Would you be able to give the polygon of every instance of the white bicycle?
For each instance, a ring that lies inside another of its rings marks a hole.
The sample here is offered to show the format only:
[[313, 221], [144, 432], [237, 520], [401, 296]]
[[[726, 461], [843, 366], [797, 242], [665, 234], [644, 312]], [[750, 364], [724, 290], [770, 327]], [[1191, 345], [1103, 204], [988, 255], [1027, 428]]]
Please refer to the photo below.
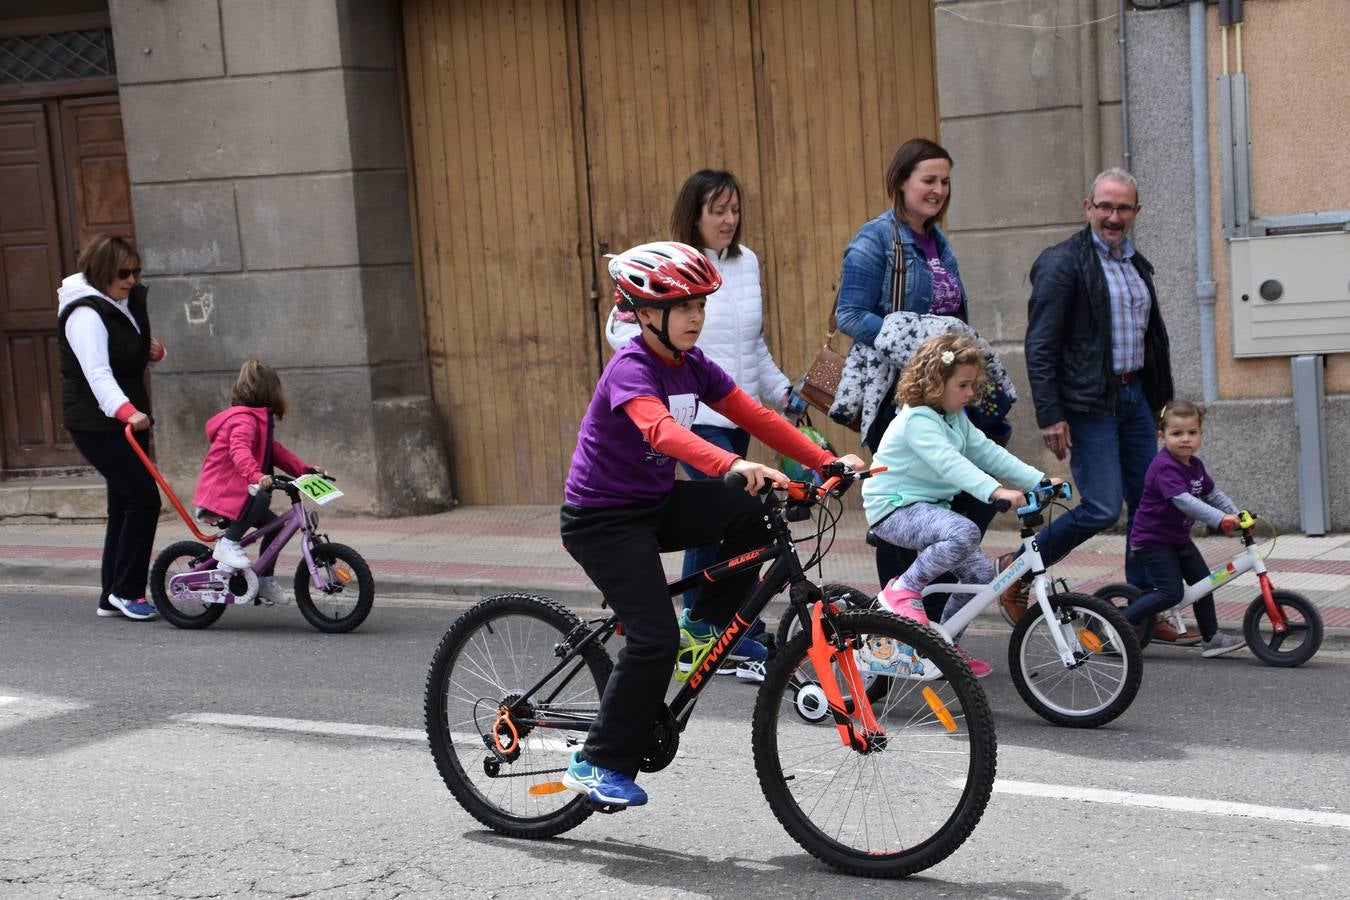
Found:
[[[1013, 628], [1008, 655], [1009, 670], [1020, 696], [1036, 713], [1054, 724], [1080, 728], [1099, 727], [1123, 714], [1137, 694], [1142, 676], [1142, 657], [1135, 630], [1109, 600], [1083, 594], [1056, 591], [1042, 561], [1034, 530], [1044, 522], [1041, 512], [1059, 499], [1071, 499], [1070, 485], [1044, 483], [1026, 494], [1027, 504], [1018, 509], [1023, 552], [988, 584], [931, 583], [922, 593], [972, 594], [972, 598], [946, 623], [927, 626], [950, 643], [990, 604], [996, 603], [1005, 589], [1028, 574], [1032, 577], [1027, 611]], [[847, 585], [829, 584], [823, 587], [828, 599], [861, 608], [881, 608], [879, 596], [870, 596]], [[780, 623], [777, 643], [782, 646], [800, 626], [787, 615]], [[912, 678], [925, 678], [920, 657], [912, 667]], [[885, 690], [886, 679], [874, 679], [868, 691]], [[868, 542], [874, 546], [886, 542], [869, 530]], [[1009, 507], [1004, 503], [995, 505], [1005, 512]]]
[[[1257, 517], [1243, 509], [1237, 517], [1243, 549], [1226, 563], [1213, 570], [1203, 579], [1186, 587], [1181, 602], [1158, 616], [1172, 622], [1180, 633], [1186, 630], [1180, 612], [1213, 592], [1231, 579], [1249, 572], [1256, 573], [1260, 592], [1249, 604], [1243, 619], [1243, 632], [1249, 649], [1264, 663], [1278, 667], [1295, 667], [1307, 661], [1319, 650], [1323, 635], [1323, 622], [1317, 607], [1302, 594], [1273, 588], [1264, 559], [1255, 549]], [[1126, 583], [1116, 583], [1099, 588], [1094, 595], [1122, 609], [1141, 594], [1138, 588]], [[1141, 649], [1151, 641], [1155, 619], [1150, 619], [1135, 628]]]

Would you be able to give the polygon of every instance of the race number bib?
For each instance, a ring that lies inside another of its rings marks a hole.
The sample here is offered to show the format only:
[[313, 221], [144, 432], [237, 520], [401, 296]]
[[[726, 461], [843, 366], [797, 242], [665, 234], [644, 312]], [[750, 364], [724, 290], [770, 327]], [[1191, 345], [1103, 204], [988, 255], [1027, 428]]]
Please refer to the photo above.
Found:
[[321, 475], [310, 473], [294, 480], [294, 485], [315, 504], [322, 505], [341, 497], [343, 493]]
[[690, 394], [669, 395], [668, 407], [672, 416], [679, 425], [685, 428], [689, 428], [693, 426], [698, 407], [698, 401], [697, 394]]

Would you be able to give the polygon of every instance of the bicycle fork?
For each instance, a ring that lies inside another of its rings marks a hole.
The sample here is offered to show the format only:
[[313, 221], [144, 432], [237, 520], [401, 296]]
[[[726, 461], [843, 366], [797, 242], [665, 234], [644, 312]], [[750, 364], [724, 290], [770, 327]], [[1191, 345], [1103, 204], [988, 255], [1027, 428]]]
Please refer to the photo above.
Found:
[[[825, 602], [818, 600], [812, 605], [811, 626], [812, 641], [807, 653], [816, 674], [817, 681], [824, 693], [830, 713], [834, 720], [843, 744], [863, 754], [870, 750], [869, 738], [873, 740], [883, 732], [875, 717], [852, 651], [848, 648], [840, 649], [825, 638], [821, 618]], [[836, 664], [843, 676], [857, 716], [863, 728], [861, 734], [855, 726], [831, 663]]]

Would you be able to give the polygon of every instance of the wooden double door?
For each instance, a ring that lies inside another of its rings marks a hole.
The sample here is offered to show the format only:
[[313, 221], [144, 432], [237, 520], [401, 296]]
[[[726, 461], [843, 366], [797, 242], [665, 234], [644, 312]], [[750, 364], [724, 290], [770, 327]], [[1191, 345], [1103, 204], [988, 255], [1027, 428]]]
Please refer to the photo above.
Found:
[[[788, 377], [798, 376], [822, 343], [844, 248], [863, 222], [887, 207], [883, 172], [895, 147], [912, 136], [938, 136], [932, 0], [404, 0], [405, 64], [423, 325], [434, 396], [448, 426], [457, 497], [468, 503], [558, 503], [577, 428], [608, 350], [599, 330], [613, 302], [603, 254], [669, 236], [668, 221], [680, 184], [698, 168], [730, 169], [744, 185], [742, 238], [762, 259], [769, 347]], [[857, 439], [829, 425], [836, 447], [854, 449]]]
[[61, 425], [56, 307], [56, 291], [63, 277], [73, 271], [78, 248], [90, 235], [106, 232], [134, 238], [129, 184], [120, 110], [116, 96], [107, 95], [0, 104], [0, 269], [0, 433], [0, 469], [9, 475], [40, 469], [84, 464]]

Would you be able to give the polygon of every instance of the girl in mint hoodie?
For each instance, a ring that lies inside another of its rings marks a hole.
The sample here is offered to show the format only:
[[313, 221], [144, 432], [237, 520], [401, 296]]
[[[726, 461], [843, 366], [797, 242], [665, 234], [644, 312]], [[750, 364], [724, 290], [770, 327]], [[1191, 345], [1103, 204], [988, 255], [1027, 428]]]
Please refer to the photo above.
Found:
[[[242, 365], [229, 397], [230, 407], [212, 417], [205, 426], [209, 445], [193, 500], [200, 513], [231, 521], [223, 536], [216, 542], [213, 557], [227, 567], [241, 569], [251, 564], [238, 542], [249, 528], [262, 526], [278, 517], [270, 511], [271, 470], [274, 464], [292, 476], [324, 471], [320, 467], [308, 465], [273, 437], [274, 420], [285, 417], [286, 400], [277, 371], [252, 358]], [[273, 576], [273, 566], [259, 572], [258, 597], [267, 605], [286, 602], [288, 598]], [[248, 488], [256, 483], [262, 490], [250, 498]], [[265, 551], [274, 534], [261, 541]]]
[[[951, 333], [932, 337], [919, 347], [904, 370], [896, 389], [896, 401], [904, 405], [884, 432], [872, 464], [888, 468], [863, 483], [864, 508], [871, 530], [890, 544], [920, 551], [914, 563], [882, 589], [880, 600], [895, 614], [927, 624], [929, 620], [921, 601], [921, 591], [943, 572], [953, 572], [962, 583], [989, 583], [995, 576], [993, 562], [980, 550], [981, 531], [972, 521], [950, 509], [952, 499], [963, 492], [986, 504], [1002, 498], [1019, 507], [1025, 503], [1023, 493], [1040, 483], [1045, 474], [1019, 460], [972, 425], [964, 408], [979, 397], [985, 380], [981, 348], [968, 337]], [[953, 593], [943, 610], [942, 621], [946, 621], [973, 596]], [[961, 651], [977, 678], [989, 674], [991, 666]]]

